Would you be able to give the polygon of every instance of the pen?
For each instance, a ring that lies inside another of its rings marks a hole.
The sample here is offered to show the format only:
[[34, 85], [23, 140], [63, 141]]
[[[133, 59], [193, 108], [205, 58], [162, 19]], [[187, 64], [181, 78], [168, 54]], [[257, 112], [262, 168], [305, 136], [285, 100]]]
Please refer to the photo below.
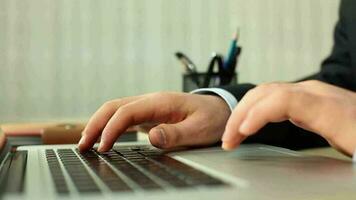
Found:
[[200, 87], [201, 85], [199, 80], [197, 76], [197, 68], [195, 64], [187, 57], [189, 56], [187, 56], [181, 52], [176, 52], [175, 54], [178, 60], [182, 63], [185, 68], [185, 72], [189, 75], [191, 75], [191, 76], [192, 81], [197, 85], [195, 86]]
[[224, 61], [224, 65], [223, 66], [225, 70], [229, 70], [229, 69], [233, 63], [234, 59], [236, 58], [236, 54], [238, 49], [238, 45], [239, 33], [240, 31], [238, 27], [237, 30], [232, 40], [228, 54], [228, 55]]
[[184, 54], [181, 52], [176, 52], [176, 54], [175, 54], [178, 59], [182, 63], [185, 68], [186, 72], [191, 74], [192, 73], [197, 73], [197, 69], [195, 64]]

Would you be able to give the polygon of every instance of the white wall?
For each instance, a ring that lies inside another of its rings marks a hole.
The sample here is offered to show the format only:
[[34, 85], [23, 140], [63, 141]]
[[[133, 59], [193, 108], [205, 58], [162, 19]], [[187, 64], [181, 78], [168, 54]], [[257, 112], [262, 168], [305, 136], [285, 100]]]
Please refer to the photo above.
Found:
[[240, 81], [258, 83], [275, 80], [292, 80], [318, 70], [321, 60], [331, 51], [333, 27], [336, 21], [339, 0], [100, 0], [0, 0], [0, 122], [51, 119], [80, 119], [89, 117], [104, 101], [114, 98], [161, 90], [181, 90], [181, 67], [172, 54], [177, 50], [182, 50], [192, 57], [201, 70], [205, 70], [211, 51], [226, 53], [230, 39], [237, 26], [241, 26], [241, 42], [243, 49], [240, 65]]

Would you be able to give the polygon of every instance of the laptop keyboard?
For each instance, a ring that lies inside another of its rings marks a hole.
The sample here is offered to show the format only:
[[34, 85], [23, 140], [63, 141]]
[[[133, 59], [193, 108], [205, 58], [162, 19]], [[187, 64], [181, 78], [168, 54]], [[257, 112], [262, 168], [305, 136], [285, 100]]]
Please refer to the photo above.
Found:
[[54, 182], [57, 192], [61, 194], [65, 194], [69, 193], [68, 187], [63, 174], [62, 170], [60, 166], [59, 160], [58, 160], [54, 150], [50, 149], [47, 149], [46, 152], [46, 157], [52, 178]]
[[82, 193], [93, 192], [98, 192], [100, 191], [94, 180], [86, 169], [82, 162], [81, 161], [74, 152], [70, 149], [58, 149], [57, 152], [59, 156], [60, 160], [63, 164], [65, 169], [68, 173], [72, 180], [78, 191]]
[[[48, 164], [57, 193], [62, 194], [69, 194], [68, 186], [64, 175], [64, 171], [68, 174], [76, 189], [80, 193], [100, 193], [101, 191], [98, 185], [102, 183], [112, 192], [127, 192], [157, 190], [166, 190], [174, 188], [186, 188], [210, 186], [223, 186], [227, 184], [222, 181], [183, 163], [164, 154], [160, 151], [147, 146], [138, 146], [134, 147], [117, 147], [110, 151], [101, 154], [94, 149], [83, 153], [76, 149], [62, 149], [54, 150], [50, 149], [46, 150], [46, 156]], [[97, 179], [93, 179], [96, 175]]]

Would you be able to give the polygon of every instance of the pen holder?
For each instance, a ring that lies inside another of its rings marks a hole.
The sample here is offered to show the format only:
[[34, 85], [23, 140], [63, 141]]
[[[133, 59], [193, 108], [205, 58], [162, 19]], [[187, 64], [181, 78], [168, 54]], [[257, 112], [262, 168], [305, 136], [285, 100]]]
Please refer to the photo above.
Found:
[[219, 87], [229, 85], [233, 85], [237, 84], [237, 73], [234, 73], [233, 76], [227, 75], [222, 75], [216, 72], [209, 74], [205, 73], [185, 74], [182, 75], [183, 79], [183, 92], [189, 92], [196, 89], [204, 87], [203, 84], [205, 81], [207, 76], [209, 76], [209, 83], [207, 87]]

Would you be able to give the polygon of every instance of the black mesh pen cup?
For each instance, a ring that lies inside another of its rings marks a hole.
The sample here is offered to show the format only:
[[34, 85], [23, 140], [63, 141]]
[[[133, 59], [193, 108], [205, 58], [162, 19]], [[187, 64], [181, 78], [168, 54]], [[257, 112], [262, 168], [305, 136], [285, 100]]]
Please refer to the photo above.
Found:
[[227, 74], [222, 74], [214, 72], [214, 73], [207, 74], [209, 73], [205, 73], [184, 74], [183, 75], [183, 92], [189, 92], [196, 89], [200, 88], [204, 88], [219, 87], [226, 85], [236, 85], [237, 83], [237, 75], [235, 72], [232, 76]]

